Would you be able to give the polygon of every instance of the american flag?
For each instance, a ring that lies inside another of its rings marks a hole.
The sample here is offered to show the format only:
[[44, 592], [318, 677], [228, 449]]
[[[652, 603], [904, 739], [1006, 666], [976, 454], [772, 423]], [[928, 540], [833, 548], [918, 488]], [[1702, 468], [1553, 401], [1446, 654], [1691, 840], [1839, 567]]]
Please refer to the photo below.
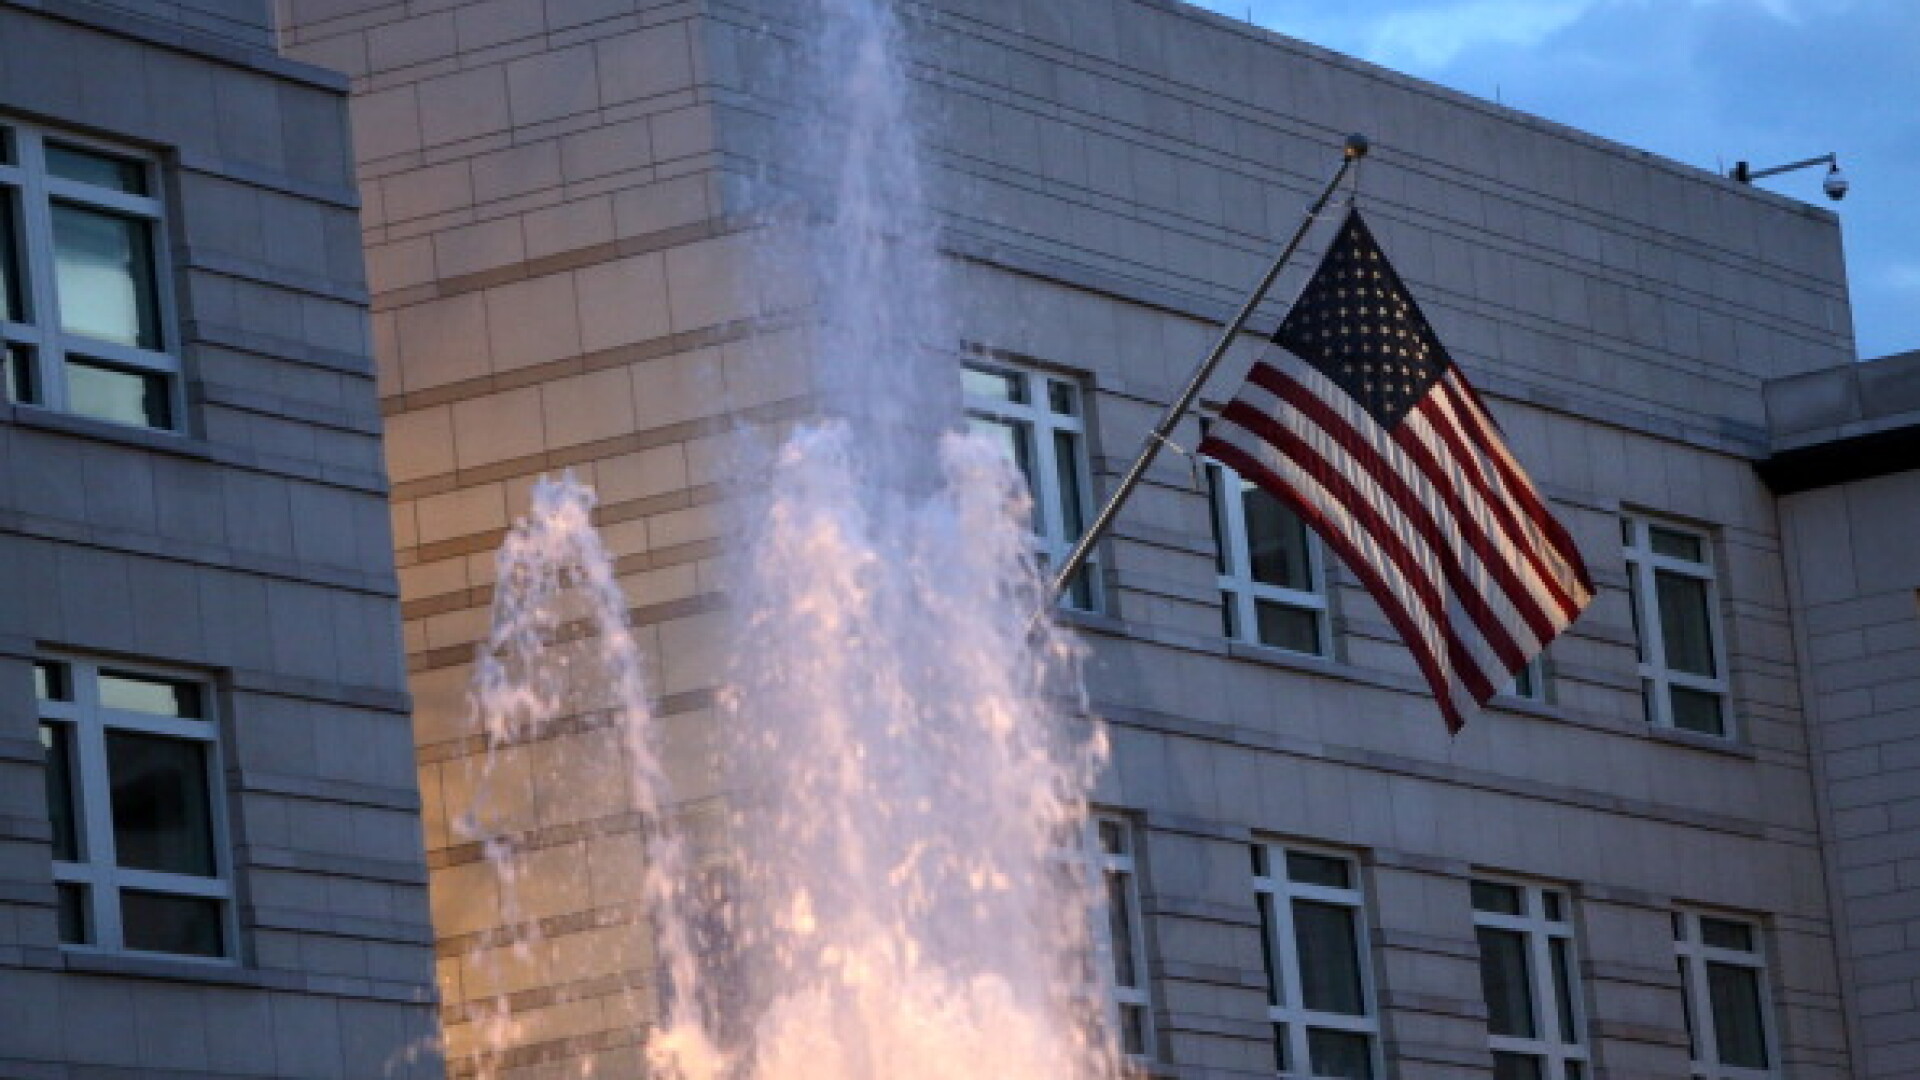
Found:
[[1578, 550], [1507, 449], [1489, 412], [1447, 353], [1355, 209], [1268, 348], [1199, 448], [1292, 507], [1361, 579], [1405, 641], [1430, 685], [1450, 731], [1499, 690], [1579, 614], [1594, 592]]

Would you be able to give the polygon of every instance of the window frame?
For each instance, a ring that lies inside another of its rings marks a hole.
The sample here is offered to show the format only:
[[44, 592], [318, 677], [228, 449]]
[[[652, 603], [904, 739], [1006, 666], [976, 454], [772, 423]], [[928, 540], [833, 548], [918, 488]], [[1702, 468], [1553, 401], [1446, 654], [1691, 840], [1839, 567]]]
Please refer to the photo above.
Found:
[[[0, 115], [0, 184], [0, 213], [11, 216], [17, 249], [13, 254], [23, 306], [23, 321], [8, 320], [0, 306], [0, 349], [24, 348], [32, 352], [31, 375], [36, 401], [17, 400], [11, 386], [0, 388], [0, 400], [17, 408], [36, 409], [141, 431], [175, 435], [186, 433], [186, 393], [173, 279], [162, 161], [152, 152]], [[145, 226], [157, 347], [152, 349], [94, 337], [63, 327], [57, 278], [53, 207], [61, 203], [140, 222]], [[71, 361], [159, 376], [166, 384], [167, 425], [132, 424], [73, 410], [66, 366]], [[146, 195], [133, 194], [53, 175], [46, 164], [48, 143], [118, 159], [140, 168]]]
[[[1229, 498], [1228, 489], [1251, 485], [1276, 501], [1284, 512], [1298, 520], [1298, 516], [1291, 506], [1258, 488], [1230, 467], [1209, 457], [1200, 459], [1208, 480], [1209, 511], [1215, 535], [1216, 563], [1216, 585], [1220, 593], [1225, 634], [1231, 640], [1299, 655], [1325, 658], [1331, 654], [1332, 638], [1326, 550], [1317, 532], [1300, 521], [1305, 537], [1310, 590], [1293, 589], [1257, 581], [1252, 574], [1252, 559], [1243, 498]], [[1262, 601], [1309, 614], [1314, 624], [1315, 648], [1309, 653], [1259, 639], [1258, 606]]]
[[[70, 788], [76, 814], [77, 861], [62, 860], [55, 851], [51, 863], [54, 884], [85, 886], [84, 910], [91, 941], [59, 943], [68, 952], [141, 957], [212, 966], [237, 966], [241, 956], [235, 866], [225, 778], [225, 733], [214, 685], [206, 675], [134, 662], [90, 659], [61, 654], [42, 654], [34, 663], [63, 669], [67, 700], [35, 697], [39, 725], [66, 724], [70, 738]], [[192, 742], [202, 746], [214, 873], [212, 877], [118, 866], [106, 735], [114, 731]], [[211, 956], [140, 949], [125, 945], [122, 892], [129, 891], [214, 901], [220, 906], [221, 955]], [[196, 686], [203, 717], [181, 718], [109, 707], [101, 703], [98, 679], [103, 671]]]
[[[1032, 471], [1023, 473], [1035, 504], [1034, 550], [1048, 578], [1072, 551], [1095, 513], [1092, 478], [1088, 411], [1091, 395], [1080, 380], [1004, 360], [969, 357], [963, 361], [962, 394], [968, 419], [1009, 426], [1025, 439]], [[1105, 607], [1099, 565], [1101, 561], [1097, 550], [1090, 554], [1059, 602], [1082, 612], [1101, 612]], [[1079, 530], [1070, 532], [1066, 494], [1060, 490], [1060, 464], [1056, 446], [1059, 436], [1066, 436], [1075, 446], [1074, 460], [1070, 463], [1077, 491]], [[965, 370], [1010, 379], [1019, 385], [1024, 402], [972, 393], [966, 383]], [[1051, 408], [1052, 392], [1058, 386], [1072, 395], [1074, 413], [1064, 414]]]
[[[1089, 815], [1082, 848], [1092, 899], [1092, 944], [1099, 975], [1101, 1005], [1107, 1025], [1123, 1058], [1137, 1064], [1147, 1064], [1157, 1057], [1158, 1039], [1153, 1017], [1152, 980], [1147, 959], [1145, 918], [1141, 902], [1138, 832], [1132, 819], [1120, 814], [1095, 812]], [[1129, 906], [1127, 950], [1133, 962], [1137, 986], [1123, 986], [1119, 979], [1119, 958], [1113, 938], [1110, 908], [1111, 880], [1122, 878], [1121, 894]], [[1143, 1045], [1138, 1052], [1127, 1049], [1125, 1015], [1128, 1010], [1136, 1010]], [[1123, 851], [1110, 851], [1103, 841], [1102, 827], [1112, 827], [1123, 840]]]
[[[1387, 1077], [1365, 888], [1361, 862], [1350, 853], [1283, 841], [1256, 841], [1250, 849], [1254, 859], [1252, 884], [1255, 902], [1261, 912], [1262, 946], [1268, 981], [1268, 1018], [1274, 1029], [1276, 1074], [1291, 1077], [1313, 1077], [1309, 1029], [1330, 1029], [1366, 1037], [1372, 1078]], [[1355, 961], [1360, 979], [1365, 1014], [1360, 1016], [1309, 1009], [1305, 1004], [1293, 909], [1296, 899], [1350, 909], [1355, 923]], [[1344, 888], [1291, 880], [1286, 869], [1289, 852], [1345, 863], [1351, 885]], [[1286, 1041], [1286, 1060], [1305, 1066], [1280, 1071], [1277, 1051], [1283, 1037]]]
[[[1592, 1056], [1587, 1033], [1585, 982], [1580, 973], [1580, 952], [1573, 919], [1573, 895], [1569, 889], [1495, 875], [1475, 874], [1469, 883], [1519, 890], [1521, 911], [1518, 915], [1487, 910], [1470, 903], [1477, 946], [1480, 929], [1520, 934], [1527, 960], [1529, 1001], [1539, 1034], [1533, 1037], [1496, 1034], [1492, 1031], [1491, 1002], [1488, 1023], [1488, 1051], [1539, 1060], [1542, 1080], [1573, 1080], [1568, 1067], [1571, 1063], [1580, 1078], [1592, 1077]], [[1552, 946], [1553, 941], [1565, 942], [1566, 987], [1557, 986]], [[1548, 915], [1547, 896], [1557, 896], [1563, 916], [1557, 920]], [[1574, 1031], [1562, 1032], [1561, 990], [1566, 994], [1565, 1006]], [[1478, 955], [1484, 978], [1486, 955], [1482, 948]]]
[[[1691, 1076], [1697, 1080], [1770, 1080], [1780, 1075], [1779, 1035], [1774, 1015], [1772, 990], [1763, 924], [1754, 918], [1680, 907], [1673, 912], [1674, 947], [1681, 980], [1682, 1003], [1689, 1034]], [[1720, 1063], [1708, 977], [1709, 963], [1748, 969], [1756, 973], [1763, 1049], [1769, 1064], [1763, 1069]], [[1750, 932], [1753, 944], [1751, 950], [1739, 950], [1706, 944], [1701, 925], [1703, 918], [1740, 925]], [[1713, 1051], [1710, 1059], [1702, 1051], [1710, 1045]]]
[[[1738, 741], [1739, 729], [1732, 702], [1731, 681], [1727, 658], [1727, 638], [1714, 536], [1708, 530], [1656, 515], [1623, 509], [1619, 516], [1632, 619], [1635, 631], [1644, 718], [1654, 727], [1709, 739]], [[1669, 664], [1660, 613], [1657, 574], [1664, 572], [1704, 583], [1711, 661], [1717, 674], [1709, 677], [1678, 670]], [[1671, 691], [1676, 688], [1712, 695], [1717, 700], [1721, 730], [1716, 733], [1675, 723]], [[1654, 551], [1651, 532], [1655, 527], [1696, 540], [1703, 557], [1697, 562]]]

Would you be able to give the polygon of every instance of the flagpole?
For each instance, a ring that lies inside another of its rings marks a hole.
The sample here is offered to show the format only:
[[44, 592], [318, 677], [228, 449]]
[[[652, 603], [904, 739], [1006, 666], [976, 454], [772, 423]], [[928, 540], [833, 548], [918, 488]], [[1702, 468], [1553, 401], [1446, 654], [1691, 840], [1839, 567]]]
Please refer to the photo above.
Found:
[[1368, 138], [1354, 133], [1345, 140], [1341, 164], [1303, 216], [1299, 226], [1232, 320], [1224, 327], [1216, 343], [1147, 438], [1139, 454], [1052, 579], [1045, 602], [1036, 620], [1053, 608], [1111, 524], [1121, 505], [1131, 494], [1267, 292], [1296, 251], [1311, 226], [1349, 170], [1369, 151]]

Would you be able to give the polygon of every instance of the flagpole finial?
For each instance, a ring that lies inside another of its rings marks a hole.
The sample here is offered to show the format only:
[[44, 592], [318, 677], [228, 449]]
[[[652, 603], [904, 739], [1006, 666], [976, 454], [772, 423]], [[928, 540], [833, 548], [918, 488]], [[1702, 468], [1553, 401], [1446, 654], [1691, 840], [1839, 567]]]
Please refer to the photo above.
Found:
[[1344, 147], [1344, 156], [1349, 160], [1357, 160], [1366, 156], [1370, 148], [1369, 139], [1364, 135], [1354, 132], [1347, 137]]

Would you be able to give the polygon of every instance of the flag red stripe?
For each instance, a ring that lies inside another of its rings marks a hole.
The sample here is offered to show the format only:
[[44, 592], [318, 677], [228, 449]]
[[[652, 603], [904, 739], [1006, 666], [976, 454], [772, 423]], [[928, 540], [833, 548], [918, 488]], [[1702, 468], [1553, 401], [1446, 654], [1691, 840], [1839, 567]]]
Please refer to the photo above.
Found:
[[[1473, 484], [1467, 468], [1447, 468], [1433, 446], [1403, 425], [1388, 435], [1419, 469], [1402, 471], [1419, 476], [1430, 486], [1445, 511], [1443, 522], [1450, 521], [1466, 540], [1483, 571], [1498, 581], [1500, 606], [1525, 624], [1524, 630], [1503, 617], [1500, 622], [1525, 654], [1537, 651], [1557, 633], [1558, 625], [1542, 605], [1557, 598], [1533, 563], [1519, 564], [1511, 549], [1521, 546], [1523, 538], [1514, 536], [1509, 519], [1502, 519], [1505, 531], [1487, 519], [1504, 505], [1489, 502], [1483, 489]], [[1294, 380], [1342, 415], [1350, 413], [1344, 392], [1323, 374], [1297, 358], [1287, 355], [1275, 377]], [[1408, 421], [1425, 430], [1425, 414], [1415, 409]], [[1271, 381], [1262, 381], [1249, 378], [1271, 391]], [[1505, 673], [1513, 674], [1521, 664], [1511, 664]], [[1531, 634], [1531, 640], [1522, 639], [1521, 633]]]
[[[1446, 618], [1448, 606], [1436, 582], [1424, 572], [1419, 558], [1345, 475], [1295, 432], [1238, 399], [1228, 404], [1222, 414], [1303, 467], [1343, 506], [1362, 523], [1396, 569], [1407, 577], [1433, 621], [1442, 626], [1447, 658], [1456, 675], [1476, 701], [1484, 701], [1495, 693], [1495, 686]], [[1456, 596], [1468, 604], [1479, 601], [1479, 597]], [[1327, 432], [1332, 437], [1339, 441], [1336, 432]]]
[[1265, 465], [1230, 443], [1211, 437], [1202, 442], [1198, 452], [1221, 462], [1286, 503], [1335, 551], [1380, 605], [1382, 612], [1400, 635], [1435, 694], [1435, 699], [1450, 732], [1457, 732], [1464, 724], [1464, 717], [1445, 689], [1451, 684], [1441, 660], [1420, 629], [1411, 613], [1396, 599], [1379, 566], [1373, 562], [1291, 484], [1267, 469]]
[[1568, 594], [1565, 577], [1540, 549], [1544, 541], [1516, 511], [1483, 452], [1460, 429], [1445, 403], [1431, 394], [1416, 406], [1394, 435], [1404, 445], [1417, 444], [1438, 468], [1450, 469], [1460, 486], [1472, 493], [1474, 499], [1492, 518], [1487, 530], [1514, 554], [1512, 570], [1538, 585], [1526, 593], [1528, 606], [1537, 612], [1549, 628], [1540, 636], [1542, 641], [1550, 640], [1581, 606]]
[[[1386, 459], [1361, 431], [1306, 386], [1261, 362], [1249, 373], [1249, 380], [1287, 403], [1336, 442], [1368, 476], [1425, 542], [1427, 554], [1437, 563], [1455, 599], [1472, 618], [1509, 676], [1526, 663], [1526, 653], [1491, 605], [1450, 542], [1445, 525], [1437, 519], [1429, 502], [1413, 489], [1396, 465]], [[1436, 485], [1436, 493], [1448, 506], [1459, 535], [1497, 579], [1501, 568], [1509, 569], [1498, 585], [1509, 595], [1519, 590], [1509, 568], [1489, 551], [1487, 539], [1457, 508], [1458, 502]]]
[[[1497, 464], [1499, 456], [1486, 446], [1484, 429], [1461, 426], [1452, 397], [1440, 401], [1433, 396], [1451, 381], [1444, 378], [1417, 408], [1435, 436], [1442, 441], [1483, 500], [1501, 517], [1501, 524], [1517, 551], [1521, 552], [1551, 593], [1558, 610], [1554, 622], [1563, 626], [1584, 607], [1584, 601], [1568, 591], [1567, 574], [1550, 563], [1542, 545], [1551, 542], [1549, 538], [1528, 535], [1539, 531], [1533, 527], [1544, 512], [1535, 498], [1515, 512], [1516, 491]], [[1564, 563], [1564, 555], [1556, 550], [1552, 557]]]
[[1475, 439], [1480, 445], [1489, 447], [1509, 490], [1525, 511], [1527, 518], [1541, 529], [1550, 541], [1555, 554], [1579, 583], [1585, 596], [1569, 614], [1569, 618], [1577, 614], [1594, 590], [1588, 571], [1578, 553], [1577, 545], [1561, 523], [1547, 510], [1530, 480], [1514, 460], [1497, 432], [1497, 428], [1479, 395], [1456, 369], [1451, 369], [1439, 385], [1444, 387], [1450, 398], [1464, 406], [1464, 414], [1475, 426]]

